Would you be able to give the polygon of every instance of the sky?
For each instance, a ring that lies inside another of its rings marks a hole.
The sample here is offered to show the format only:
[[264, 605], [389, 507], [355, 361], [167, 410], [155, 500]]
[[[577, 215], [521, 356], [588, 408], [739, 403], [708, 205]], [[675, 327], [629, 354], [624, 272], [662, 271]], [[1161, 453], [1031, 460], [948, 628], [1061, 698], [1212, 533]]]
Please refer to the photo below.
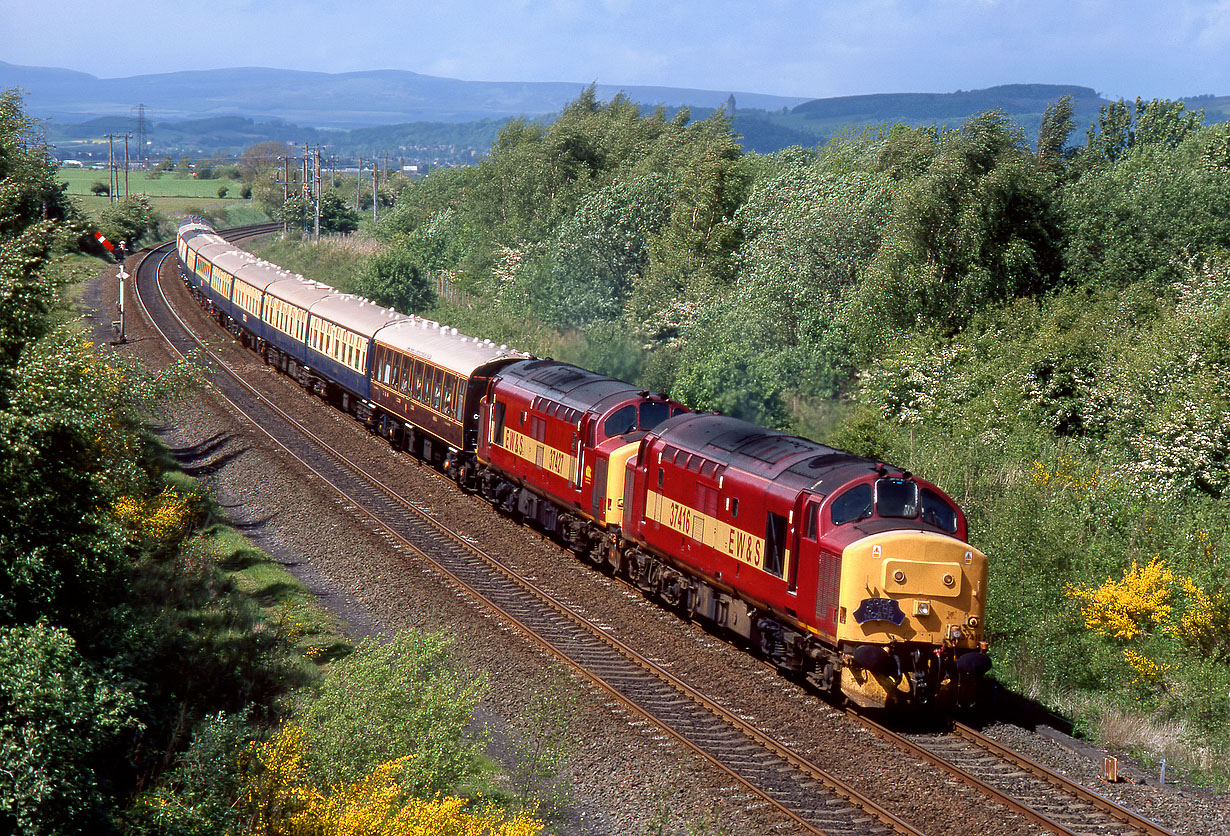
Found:
[[656, 85], [815, 98], [885, 92], [948, 92], [1011, 83], [1058, 83], [1088, 86], [1107, 97], [1177, 98], [1208, 93], [1230, 95], [1230, 0], [750, 0], [470, 0], [466, 2], [399, 0], [219, 0], [193, 4], [177, 0], [116, 0], [103, 6], [92, 0], [0, 0], [0, 60], [15, 64], [73, 69], [104, 77], [249, 66], [334, 72], [393, 69], [468, 80], [595, 82], [617, 85]]

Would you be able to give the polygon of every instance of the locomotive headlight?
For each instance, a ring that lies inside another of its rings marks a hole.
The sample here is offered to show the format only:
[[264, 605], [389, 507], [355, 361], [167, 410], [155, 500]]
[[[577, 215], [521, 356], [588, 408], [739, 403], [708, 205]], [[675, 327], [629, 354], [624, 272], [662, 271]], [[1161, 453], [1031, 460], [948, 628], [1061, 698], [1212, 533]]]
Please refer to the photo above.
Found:
[[948, 631], [948, 637], [953, 641], [960, 641], [963, 637], [963, 629], [958, 625], [950, 625]]
[[945, 586], [949, 587], [953, 587], [955, 583], [955, 579], [953, 575], [949, 574], [945, 574], [943, 577], [943, 582]]
[[915, 601], [915, 614], [919, 616], [926, 616], [930, 614], [931, 610], [929, 601], [920, 601]]
[[899, 570], [894, 573], [894, 580], [899, 584], [904, 584], [906, 577], [904, 571]]
[[976, 629], [979, 624], [979, 620], [977, 616], [970, 616], [967, 620], [967, 625], [972, 629]]

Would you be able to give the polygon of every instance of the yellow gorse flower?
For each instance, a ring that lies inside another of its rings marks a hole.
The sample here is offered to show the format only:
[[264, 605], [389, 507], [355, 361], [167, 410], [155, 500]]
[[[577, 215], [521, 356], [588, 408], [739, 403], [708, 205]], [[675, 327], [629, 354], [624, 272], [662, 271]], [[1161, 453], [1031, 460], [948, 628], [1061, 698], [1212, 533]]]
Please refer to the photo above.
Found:
[[1129, 648], [1124, 648], [1123, 655], [1125, 660], [1135, 673], [1135, 683], [1154, 684], [1169, 667], [1160, 664], [1144, 655]]
[[192, 528], [195, 498], [192, 494], [181, 494], [168, 485], [158, 496], [147, 499], [130, 496], [122, 496], [113, 503], [112, 510], [116, 517], [134, 534], [165, 542], [176, 541], [183, 538]]
[[1205, 656], [1211, 655], [1218, 646], [1227, 640], [1227, 635], [1230, 631], [1230, 600], [1224, 591], [1216, 590], [1210, 593], [1203, 589], [1185, 577], [1178, 579], [1188, 603], [1178, 623], [1169, 627], [1169, 631], [1189, 646], [1199, 648]]
[[1132, 639], [1142, 634], [1147, 626], [1164, 624], [1170, 620], [1172, 608], [1170, 604], [1171, 587], [1176, 577], [1161, 558], [1156, 556], [1142, 568], [1135, 559], [1119, 581], [1109, 577], [1100, 587], [1088, 589], [1069, 584], [1066, 589], [1069, 595], [1082, 602], [1081, 609], [1087, 627], [1109, 636], [1121, 639]]
[[1117, 481], [1112, 479], [1108, 481], [1104, 480], [1100, 468], [1088, 475], [1080, 475], [1075, 472], [1076, 460], [1069, 456], [1060, 456], [1054, 468], [1049, 468], [1040, 461], [1033, 461], [1029, 480], [1036, 486], [1057, 490], [1070, 490], [1076, 493], [1090, 492], [1104, 483], [1109, 487], [1114, 487]]
[[405, 795], [398, 780], [411, 755], [388, 761], [357, 781], [324, 789], [314, 786], [305, 768], [305, 734], [301, 727], [288, 723], [267, 743], [252, 743], [242, 764], [244, 775], [244, 801], [253, 808], [253, 833], [269, 836], [458, 836], [539, 836], [544, 823], [527, 812], [511, 815], [492, 804], [475, 811], [467, 799], [445, 796], [424, 800]]

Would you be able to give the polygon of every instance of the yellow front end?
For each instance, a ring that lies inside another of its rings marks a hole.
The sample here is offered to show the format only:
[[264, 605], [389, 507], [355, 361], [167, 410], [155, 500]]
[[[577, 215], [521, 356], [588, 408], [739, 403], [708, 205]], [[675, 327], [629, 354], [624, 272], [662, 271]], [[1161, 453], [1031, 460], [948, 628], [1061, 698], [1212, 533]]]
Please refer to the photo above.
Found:
[[617, 527], [623, 524], [624, 496], [627, 466], [628, 461], [638, 453], [639, 442], [626, 444], [611, 452], [609, 456], [607, 472], [607, 483], [605, 487], [605, 501], [598, 521], [608, 527]]
[[963, 652], [980, 650], [982, 641], [988, 561], [981, 552], [956, 538], [925, 531], [896, 531], [869, 536], [843, 550], [837, 636], [843, 655], [841, 688], [850, 701], [865, 707], [883, 707], [901, 703], [927, 703], [950, 685], [955, 674], [954, 661]]

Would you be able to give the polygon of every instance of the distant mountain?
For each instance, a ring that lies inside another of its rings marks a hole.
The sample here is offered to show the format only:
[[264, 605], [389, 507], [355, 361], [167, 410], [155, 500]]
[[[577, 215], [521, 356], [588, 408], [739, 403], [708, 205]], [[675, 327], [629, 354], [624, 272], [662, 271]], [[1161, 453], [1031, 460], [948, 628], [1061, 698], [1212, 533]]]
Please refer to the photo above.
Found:
[[817, 99], [796, 106], [792, 112], [813, 120], [839, 120], [847, 123], [866, 120], [886, 121], [965, 118], [971, 115], [998, 108], [1009, 113], [1043, 112], [1047, 106], [1063, 96], [1072, 96], [1075, 105], [1099, 105], [1107, 103], [1091, 88], [1068, 85], [1026, 84], [1010, 84], [983, 89], [945, 93], [912, 93], [878, 94]]
[[[130, 116], [135, 105], [145, 104], [149, 118], [166, 121], [222, 116], [240, 116], [260, 120], [278, 119], [315, 127], [351, 128], [411, 122], [460, 122], [557, 113], [586, 86], [582, 83], [510, 82], [465, 81], [390, 70], [334, 74], [261, 68], [181, 72], [106, 79], [62, 69], [27, 67], [0, 62], [0, 89], [19, 87], [26, 91], [26, 108], [32, 115], [76, 122], [107, 116]], [[720, 108], [733, 91], [709, 91], [683, 88], [598, 84], [595, 91], [605, 100], [621, 92], [636, 101], [650, 106]], [[792, 107], [807, 100], [802, 97], [783, 97], [735, 91], [740, 106], [772, 110]]]
[[[586, 86], [579, 83], [473, 82], [400, 71], [377, 71], [333, 74], [262, 68], [183, 72], [105, 79], [65, 69], [26, 67], [0, 62], [0, 89], [23, 88], [27, 112], [47, 119], [47, 136], [63, 156], [92, 161], [108, 158], [104, 135], [135, 131], [136, 104], [146, 105], [147, 157], [229, 155], [257, 142], [322, 143], [344, 159], [383, 157], [434, 165], [470, 162], [485, 154], [501, 125], [513, 117], [552, 118]], [[1016, 84], [947, 93], [888, 93], [809, 100], [742, 92], [598, 84], [595, 92], [605, 101], [621, 92], [644, 107], [663, 106], [670, 115], [687, 106], [698, 119], [734, 105], [732, 125], [746, 150], [767, 153], [793, 145], [813, 147], [844, 130], [878, 124], [957, 126], [970, 117], [997, 108], [1012, 117], [1033, 141], [1046, 108], [1065, 94], [1073, 98], [1076, 129], [1070, 140], [1078, 143], [1106, 100], [1090, 88], [1072, 85]], [[1230, 98], [1204, 95], [1187, 100], [1191, 109], [1205, 108], [1207, 122], [1230, 119]]]

